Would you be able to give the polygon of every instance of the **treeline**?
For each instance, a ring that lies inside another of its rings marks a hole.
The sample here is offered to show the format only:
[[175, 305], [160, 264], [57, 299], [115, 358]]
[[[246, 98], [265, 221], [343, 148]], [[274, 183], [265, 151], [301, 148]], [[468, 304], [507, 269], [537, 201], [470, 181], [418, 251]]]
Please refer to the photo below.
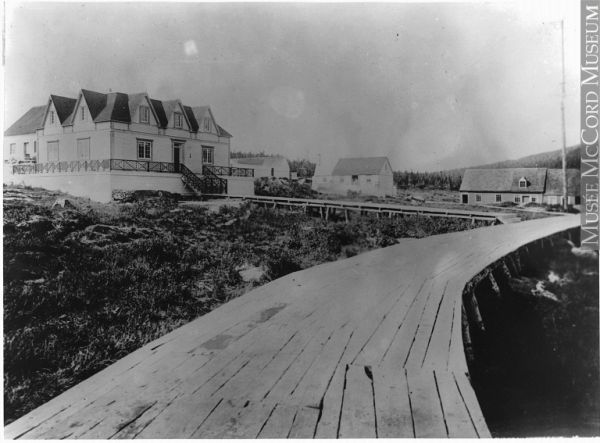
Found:
[[233, 159], [239, 158], [260, 157], [271, 157], [276, 156], [273, 154], [268, 154], [263, 151], [256, 153], [258, 152], [232, 151], [230, 153], [230, 158]]
[[394, 171], [393, 176], [395, 185], [400, 188], [427, 188], [444, 189], [457, 191], [460, 187], [462, 179], [462, 171], [421, 172], [405, 171]]
[[299, 178], [304, 178], [311, 177], [314, 175], [316, 164], [306, 159], [301, 159], [297, 160], [288, 160], [291, 172], [296, 172]]

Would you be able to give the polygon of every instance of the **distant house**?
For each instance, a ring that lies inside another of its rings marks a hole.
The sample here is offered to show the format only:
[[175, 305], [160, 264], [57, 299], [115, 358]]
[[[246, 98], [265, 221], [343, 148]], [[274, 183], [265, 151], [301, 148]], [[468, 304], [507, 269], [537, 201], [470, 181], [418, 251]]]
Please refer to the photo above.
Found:
[[291, 178], [289, 164], [286, 158], [278, 155], [274, 156], [252, 157], [230, 159], [232, 166], [244, 168], [250, 168], [254, 170], [254, 177], [266, 177]]
[[4, 182], [29, 185], [67, 192], [101, 201], [111, 200], [113, 191], [142, 190], [161, 190], [186, 194], [204, 194], [227, 193], [239, 195], [253, 194], [252, 169], [230, 168], [230, 134], [218, 124], [208, 106], [190, 107], [178, 99], [165, 101], [153, 99], [146, 93], [125, 94], [116, 92], [102, 93], [82, 89], [75, 98], [51, 95], [45, 105], [33, 107], [4, 132]]
[[[484, 204], [508, 202], [513, 202], [519, 204], [535, 203], [562, 204], [563, 200], [563, 193], [562, 186], [563, 182], [561, 169], [534, 168], [509, 168], [505, 169], [469, 169], [465, 170], [460, 189], [462, 203], [469, 204]], [[567, 169], [568, 205], [580, 204], [580, 174], [578, 169]]]
[[339, 160], [331, 171], [323, 171], [318, 165], [313, 178], [312, 188], [318, 192], [342, 195], [346, 195], [350, 192], [356, 193], [361, 195], [384, 196], [388, 195], [392, 196], [396, 194], [396, 190], [393, 181], [393, 172], [389, 161], [387, 157], [363, 157], [361, 158], [343, 158]]

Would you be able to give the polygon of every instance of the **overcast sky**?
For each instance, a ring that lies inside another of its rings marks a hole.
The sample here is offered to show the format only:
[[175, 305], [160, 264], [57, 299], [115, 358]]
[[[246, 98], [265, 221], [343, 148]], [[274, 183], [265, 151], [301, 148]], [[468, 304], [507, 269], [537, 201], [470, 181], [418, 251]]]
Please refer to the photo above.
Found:
[[560, 19], [565, 19], [567, 94], [567, 143], [578, 143], [579, 2], [563, 0], [523, 1], [514, 2], [347, 4], [159, 3], [7, 3], [5, 86], [5, 125], [10, 125], [32, 106], [45, 104], [50, 94], [75, 97], [81, 88], [129, 93], [146, 91], [155, 99], [179, 98], [188, 105], [210, 105], [218, 122], [234, 135], [231, 149], [280, 153], [291, 159], [306, 158], [327, 163], [344, 156], [388, 155], [394, 169], [433, 170], [475, 165], [561, 148], [560, 92], [561, 72]]

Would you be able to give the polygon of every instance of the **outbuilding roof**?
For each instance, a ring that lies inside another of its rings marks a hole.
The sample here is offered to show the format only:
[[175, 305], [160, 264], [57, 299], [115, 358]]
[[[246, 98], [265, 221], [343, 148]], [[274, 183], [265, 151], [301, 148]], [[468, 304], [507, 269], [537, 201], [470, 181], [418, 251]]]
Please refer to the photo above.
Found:
[[47, 105], [42, 105], [40, 106], [32, 107], [20, 118], [4, 132], [4, 136], [12, 136], [29, 134], [34, 133], [43, 126], [43, 120]]
[[[507, 168], [503, 169], [466, 169], [461, 184], [460, 191], [489, 192], [516, 192], [543, 193], [545, 188], [546, 176], [547, 168]], [[524, 177], [527, 182], [527, 188], [519, 188], [519, 180]]]
[[334, 176], [363, 175], [376, 175], [380, 174], [385, 164], [389, 164], [389, 161], [387, 157], [360, 157], [358, 158], [343, 158], [339, 160], [333, 169], [331, 175]]

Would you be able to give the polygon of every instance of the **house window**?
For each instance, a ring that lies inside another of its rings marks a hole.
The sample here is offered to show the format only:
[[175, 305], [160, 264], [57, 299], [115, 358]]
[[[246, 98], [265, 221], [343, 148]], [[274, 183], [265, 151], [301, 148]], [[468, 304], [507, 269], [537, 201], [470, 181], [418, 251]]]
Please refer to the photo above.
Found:
[[175, 128], [182, 128], [183, 126], [183, 115], [180, 113], [176, 113], [174, 114], [175, 120]]
[[203, 119], [204, 125], [204, 131], [210, 131], [210, 118], [206, 117]]
[[516, 203], [520, 203], [521, 199], [520, 201], [520, 196], [515, 196], [514, 198], [514, 202]]
[[274, 172], [274, 168], [271, 168], [271, 177], [274, 177], [275, 176]]
[[83, 107], [81, 107], [81, 120], [84, 120], [85, 118], [85, 108]]
[[47, 157], [48, 162], [55, 162], [59, 161], [59, 142], [57, 141], [47, 142]]
[[24, 142], [23, 147], [23, 151], [26, 156], [28, 155], [28, 147], [29, 143], [28, 142]]
[[340, 183], [343, 183], [344, 181], [344, 177], [340, 177]]
[[37, 143], [38, 142], [34, 141], [33, 149], [33, 153], [36, 154], [37, 152]]
[[147, 160], [151, 160], [152, 158], [152, 141], [148, 140], [137, 140], [138, 158], [139, 159]]
[[77, 142], [77, 159], [80, 160], [89, 160], [90, 158], [90, 138], [87, 138], [83, 139], [78, 139]]
[[15, 143], [11, 143], [10, 146], [10, 155], [15, 155], [16, 153], [16, 145]]
[[139, 110], [140, 116], [140, 122], [143, 123], [149, 123], [149, 107], [145, 106], [140, 106]]
[[535, 197], [531, 197], [531, 201], [534, 203], [538, 202], [537, 201], [537, 198]]
[[366, 182], [368, 183], [372, 183], [370, 182], [372, 181], [370, 177], [368, 177], [367, 179], [366, 177]]
[[481, 196], [480, 194], [476, 194], [475, 198], [476, 202], [481, 202]]
[[497, 202], [501, 202], [502, 200], [502, 198], [500, 194], [496, 194], [495, 197], [495, 201]]
[[521, 178], [519, 181], [519, 188], [526, 188], [527, 186], [527, 180], [525, 178]]
[[352, 175], [352, 183], [354, 184], [358, 182], [358, 175]]
[[50, 123], [53, 124], [54, 124], [54, 111], [50, 111]]
[[212, 147], [207, 147], [203, 146], [202, 149], [202, 155], [203, 163], [208, 164], [213, 164], [214, 162], [214, 148]]

